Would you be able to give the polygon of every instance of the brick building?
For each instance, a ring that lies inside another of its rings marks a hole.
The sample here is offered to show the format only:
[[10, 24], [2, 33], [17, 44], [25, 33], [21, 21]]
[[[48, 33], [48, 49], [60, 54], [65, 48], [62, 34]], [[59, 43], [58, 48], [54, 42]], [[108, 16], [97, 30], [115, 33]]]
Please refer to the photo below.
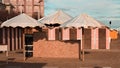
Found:
[[[44, 0], [1, 0], [2, 3], [6, 5], [6, 8], [10, 14], [12, 12], [12, 11], [18, 13], [18, 14], [22, 12], [23, 14], [23, 12], [29, 15], [30, 16], [31, 16], [36, 19], [38, 19], [44, 16]], [[12, 15], [10, 15], [10, 16], [11, 16]]]

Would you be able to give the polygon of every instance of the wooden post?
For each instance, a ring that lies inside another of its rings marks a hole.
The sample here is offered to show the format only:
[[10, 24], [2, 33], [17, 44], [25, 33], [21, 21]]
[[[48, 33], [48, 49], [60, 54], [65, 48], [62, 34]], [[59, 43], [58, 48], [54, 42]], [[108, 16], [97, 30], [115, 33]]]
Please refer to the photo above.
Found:
[[12, 34], [12, 50], [15, 50], [14, 45], [14, 28], [11, 28], [12, 32], [11, 30]]
[[55, 40], [55, 28], [51, 28], [53, 29], [48, 29], [48, 40]]
[[96, 33], [94, 28], [91, 28], [91, 49], [96, 49], [96, 39], [95, 41], [96, 35], [95, 36]]
[[84, 48], [84, 27], [82, 27], [82, 61], [84, 61], [84, 57], [85, 53]]
[[77, 28], [77, 40], [81, 40], [82, 38], [82, 29], [81, 28]]
[[9, 53], [9, 49], [7, 44], [7, 48], [6, 55], [7, 61], [6, 61], [8, 65], [8, 63]]
[[19, 28], [19, 48], [20, 50], [22, 45], [21, 44], [21, 36], [22, 38], [21, 33], [21, 28]]
[[10, 28], [7, 28], [7, 32], [8, 38], [7, 36], [8, 40], [8, 51], [10, 51]]
[[24, 58], [24, 62], [26, 59], [26, 55], [25, 44], [25, 37], [24, 28], [22, 32], [23, 36], [22, 35], [23, 39], [23, 50]]
[[2, 31], [3, 35], [3, 43], [4, 45], [6, 40], [5, 37], [5, 28], [3, 28], [3, 33]]
[[16, 33], [15, 37], [16, 39], [15, 38], [16, 46], [16, 50], [18, 50], [18, 30], [19, 29], [15, 28], [15, 35]]
[[107, 27], [106, 29], [106, 49], [110, 49], [110, 42], [111, 40], [110, 35], [110, 31]]
[[70, 31], [69, 28], [62, 28], [62, 40], [70, 40], [70, 33], [69, 35]]
[[95, 31], [95, 39], [96, 45], [96, 49], [99, 49], [99, 28], [96, 28]]
[[77, 40], [80, 40], [79, 49], [79, 58], [81, 61], [81, 56], [82, 52], [81, 54], [82, 47], [81, 49], [82, 45], [82, 28], [77, 28]]
[[79, 49], [78, 47], [79, 51], [79, 60], [81, 60], [81, 41], [80, 39]]

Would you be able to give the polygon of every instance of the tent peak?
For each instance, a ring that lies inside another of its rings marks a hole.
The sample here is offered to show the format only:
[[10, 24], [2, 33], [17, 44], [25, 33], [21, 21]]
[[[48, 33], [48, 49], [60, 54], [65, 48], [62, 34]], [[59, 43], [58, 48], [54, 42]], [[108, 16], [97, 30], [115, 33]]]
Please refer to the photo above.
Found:
[[59, 10], [57, 11], [52, 14], [42, 18], [38, 20], [40, 23], [47, 24], [53, 24], [57, 23], [58, 24], [62, 24], [71, 19], [72, 17], [63, 11], [61, 10]]
[[59, 27], [76, 27], [77, 28], [82, 27], [86, 28], [90, 27], [94, 27], [103, 28], [101, 27], [106, 26], [100, 22], [96, 20], [92, 17], [87, 14], [83, 13], [85, 14], [82, 14], [78, 16], [77, 16], [74, 18], [66, 22]]

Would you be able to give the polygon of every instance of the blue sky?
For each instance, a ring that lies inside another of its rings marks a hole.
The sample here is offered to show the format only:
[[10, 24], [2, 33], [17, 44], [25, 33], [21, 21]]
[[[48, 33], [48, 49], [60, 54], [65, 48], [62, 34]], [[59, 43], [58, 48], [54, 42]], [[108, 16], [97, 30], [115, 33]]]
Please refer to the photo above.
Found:
[[107, 25], [108, 25], [109, 21], [112, 21], [112, 28], [116, 28], [120, 26], [120, 25], [117, 24], [120, 24], [120, 0], [45, 0], [45, 15], [49, 15], [50, 13], [55, 12], [55, 11], [60, 9], [64, 11], [74, 17], [83, 13], [89, 14], [91, 16]]

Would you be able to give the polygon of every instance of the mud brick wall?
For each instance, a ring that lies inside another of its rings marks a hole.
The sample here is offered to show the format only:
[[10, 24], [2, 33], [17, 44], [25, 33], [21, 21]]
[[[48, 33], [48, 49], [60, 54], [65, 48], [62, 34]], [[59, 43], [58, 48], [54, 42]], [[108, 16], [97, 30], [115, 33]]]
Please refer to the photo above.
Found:
[[74, 29], [70, 29], [70, 40], [77, 40], [77, 29], [73, 28]]
[[106, 49], [106, 29], [99, 29], [99, 49]]
[[84, 46], [85, 44], [84, 48], [87, 49], [91, 49], [91, 29], [84, 29], [84, 44], [85, 42]]
[[118, 34], [118, 38], [116, 39], [111, 39], [111, 46], [110, 44], [111, 47], [109, 48], [114, 49], [118, 49], [119, 51], [120, 47], [120, 34]]
[[55, 29], [55, 38], [56, 40], [60, 40], [60, 37], [61, 33], [60, 29]]
[[58, 41], [60, 40], [52, 41], [48, 41], [47, 38], [47, 31], [48, 33], [47, 29], [46, 32], [44, 29], [44, 31], [36, 33], [34, 33], [33, 37], [34, 35], [33, 50], [33, 57], [37, 57], [52, 58], [79, 58], [79, 53], [80, 45], [80, 41]]

